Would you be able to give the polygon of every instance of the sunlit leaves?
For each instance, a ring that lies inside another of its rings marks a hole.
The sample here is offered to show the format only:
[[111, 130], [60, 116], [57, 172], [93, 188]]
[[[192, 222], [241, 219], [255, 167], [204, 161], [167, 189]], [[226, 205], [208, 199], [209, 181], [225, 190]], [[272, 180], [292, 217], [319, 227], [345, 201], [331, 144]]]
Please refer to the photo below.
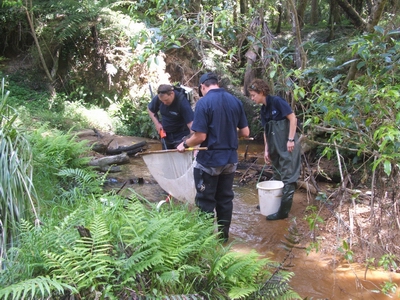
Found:
[[345, 259], [349, 262], [353, 262], [354, 253], [351, 249], [349, 243], [345, 240], [342, 241], [342, 246], [338, 248], [339, 252], [343, 253]]
[[[357, 70], [356, 78], [348, 83], [345, 92], [340, 85], [345, 78], [343, 74], [338, 74], [332, 78], [319, 77], [317, 81], [313, 86], [310, 95], [313, 100], [309, 100], [313, 113], [310, 117], [312, 123], [329, 128], [328, 145], [321, 154], [331, 157], [334, 153], [335, 146], [345, 149], [362, 158], [376, 157], [370, 166], [373, 171], [379, 167], [389, 177], [393, 172], [393, 168], [398, 168], [400, 159], [400, 131], [399, 123], [400, 119], [399, 107], [400, 83], [399, 71], [400, 63], [400, 42], [392, 37], [399, 33], [393, 32], [387, 33], [382, 27], [376, 27], [375, 32], [362, 35], [349, 44], [356, 59], [349, 60], [338, 67], [348, 69], [354, 62]], [[307, 76], [315, 74], [308, 71]], [[316, 114], [321, 118], [315, 118]]]

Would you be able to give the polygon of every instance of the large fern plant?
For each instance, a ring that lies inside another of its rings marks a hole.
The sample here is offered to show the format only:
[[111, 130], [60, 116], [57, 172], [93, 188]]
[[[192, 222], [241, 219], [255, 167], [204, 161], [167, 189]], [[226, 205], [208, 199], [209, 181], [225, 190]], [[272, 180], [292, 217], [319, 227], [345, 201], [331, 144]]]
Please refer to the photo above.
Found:
[[[20, 299], [21, 295], [28, 295], [32, 297], [44, 297], [62, 294], [73, 294], [83, 299], [160, 299], [173, 296], [177, 299], [184, 299], [184, 295], [191, 295], [192, 299], [229, 299], [250, 298], [257, 299], [272, 271], [267, 267], [271, 262], [267, 259], [261, 259], [257, 253], [241, 254], [229, 251], [229, 247], [223, 247], [214, 233], [215, 228], [211, 220], [186, 206], [172, 205], [157, 212], [154, 205], [134, 197], [129, 200], [110, 194], [99, 198], [90, 198], [77, 209], [64, 218], [63, 222], [53, 225], [49, 219], [46, 228], [39, 231], [26, 225], [23, 229], [27, 244], [19, 249], [20, 260], [12, 262], [13, 267], [3, 272], [0, 282], [3, 287], [0, 291], [0, 298], [13, 299]], [[16, 276], [13, 271], [26, 268], [32, 271], [24, 276]], [[37, 249], [34, 260], [30, 249]], [[291, 292], [289, 287], [285, 292]], [[263, 297], [268, 298], [264, 292]]]
[[48, 128], [45, 124], [38, 128], [31, 130], [27, 136], [31, 145], [33, 157], [32, 162], [35, 170], [33, 180], [36, 188], [38, 192], [38, 196], [41, 200], [41, 207], [45, 210], [50, 209], [54, 211], [54, 205], [61, 205], [61, 212], [65, 208], [70, 209], [69, 205], [85, 198], [89, 195], [102, 193], [102, 179], [95, 171], [88, 168], [88, 162], [90, 159], [87, 155], [90, 148], [86, 140], [79, 141], [75, 135], [69, 132], [65, 133], [58, 130]]

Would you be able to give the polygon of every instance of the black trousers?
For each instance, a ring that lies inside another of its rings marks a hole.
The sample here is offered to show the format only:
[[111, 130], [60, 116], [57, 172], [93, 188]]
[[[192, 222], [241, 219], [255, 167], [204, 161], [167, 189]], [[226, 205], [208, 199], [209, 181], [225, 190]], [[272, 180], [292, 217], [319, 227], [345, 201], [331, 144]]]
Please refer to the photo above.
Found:
[[233, 189], [234, 173], [223, 173], [219, 175], [212, 176], [200, 169], [194, 167], [194, 178], [196, 190], [196, 195], [195, 202], [202, 212], [210, 213], [214, 217], [216, 212], [217, 221], [220, 228], [220, 231], [224, 233], [224, 236], [227, 240], [232, 217], [233, 207], [233, 202], [234, 194]]

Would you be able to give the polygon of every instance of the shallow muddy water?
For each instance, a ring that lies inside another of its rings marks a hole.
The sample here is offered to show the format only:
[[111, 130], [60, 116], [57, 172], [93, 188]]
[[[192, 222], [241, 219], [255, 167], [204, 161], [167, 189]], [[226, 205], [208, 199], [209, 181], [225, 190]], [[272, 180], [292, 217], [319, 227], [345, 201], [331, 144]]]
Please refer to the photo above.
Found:
[[[295, 276], [291, 279], [291, 286], [302, 298], [339, 300], [344, 299], [374, 299], [379, 300], [392, 298], [376, 292], [384, 281], [391, 280], [400, 286], [400, 274], [374, 271], [365, 272], [365, 267], [358, 264], [339, 264], [340, 258], [313, 252], [308, 255], [305, 250], [295, 249], [291, 254], [289, 259], [284, 262], [287, 270], [294, 272]], [[278, 262], [282, 261], [287, 256], [287, 251], [283, 249], [281, 241], [284, 241], [293, 218], [301, 219], [308, 204], [305, 191], [297, 190], [294, 197], [294, 201], [289, 219], [276, 221], [267, 221], [256, 207], [259, 202], [257, 189], [253, 182], [242, 186], [237, 185], [238, 180], [235, 179], [234, 191], [235, 193], [233, 219], [231, 225], [229, 242], [232, 242], [232, 251], [248, 252], [254, 249], [260, 254]], [[159, 186], [151, 176], [145, 164], [140, 156], [131, 158], [131, 164], [123, 166], [123, 172], [115, 175], [114, 184], [114, 188], [119, 189], [125, 179], [126, 184], [123, 188], [125, 193], [130, 189], [152, 202], [157, 202], [165, 199], [167, 195]], [[239, 153], [242, 157], [245, 151], [249, 156], [262, 157], [263, 146], [255, 143], [242, 143]], [[151, 144], [150, 150], [160, 150], [159, 144]], [[400, 295], [400, 291], [398, 287], [396, 295]]]

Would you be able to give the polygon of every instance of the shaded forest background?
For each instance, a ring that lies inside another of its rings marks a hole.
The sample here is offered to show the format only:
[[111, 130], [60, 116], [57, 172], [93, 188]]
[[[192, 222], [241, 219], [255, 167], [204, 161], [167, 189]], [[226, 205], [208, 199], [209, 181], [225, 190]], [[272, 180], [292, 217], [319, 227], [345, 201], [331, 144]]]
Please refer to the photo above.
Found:
[[[369, 228], [357, 237], [365, 243], [361, 248], [369, 265], [377, 265], [383, 260], [388, 270], [396, 270], [400, 262], [400, 248], [395, 241], [400, 231], [399, 185], [400, 121], [400, 3], [396, 0], [366, 0], [212, 1], [155, 0], [147, 1], [45, 1], [35, 0], [17, 1], [1, 0], [0, 5], [0, 74], [3, 79], [2, 100], [9, 89], [8, 103], [19, 112], [19, 122], [27, 128], [36, 130], [43, 125], [65, 132], [91, 127], [120, 134], [156, 138], [157, 134], [145, 109], [150, 97], [149, 85], [154, 89], [162, 82], [180, 83], [193, 88], [195, 97], [193, 107], [198, 97], [196, 88], [200, 74], [214, 70], [221, 78], [221, 84], [244, 102], [252, 136], [261, 140], [262, 133], [257, 110], [247, 97], [246, 88], [253, 78], [262, 78], [270, 82], [274, 93], [282, 96], [291, 104], [302, 124], [301, 140], [303, 151], [303, 179], [316, 193], [315, 197], [321, 206], [327, 205], [338, 212], [346, 204], [354, 208], [366, 199], [359, 198], [359, 189], [371, 191], [367, 201], [370, 208]], [[2, 257], [12, 240], [14, 229], [6, 223], [11, 219], [35, 219], [31, 209], [16, 209], [19, 213], [10, 212], [12, 197], [2, 192]], [[331, 160], [336, 167], [337, 189], [330, 195], [321, 192], [316, 177], [331, 180], [319, 163], [322, 158]], [[51, 200], [52, 191], [45, 193], [36, 182], [40, 194], [34, 201], [21, 192], [29, 207], [43, 206], [40, 199]], [[342, 250], [348, 255], [356, 250], [345, 242]], [[310, 231], [318, 221], [318, 213], [310, 220]], [[340, 237], [347, 241], [350, 233], [342, 232]], [[2, 126], [9, 121], [3, 110]], [[97, 114], [99, 119], [87, 117]], [[4, 187], [10, 182], [3, 180]]]

